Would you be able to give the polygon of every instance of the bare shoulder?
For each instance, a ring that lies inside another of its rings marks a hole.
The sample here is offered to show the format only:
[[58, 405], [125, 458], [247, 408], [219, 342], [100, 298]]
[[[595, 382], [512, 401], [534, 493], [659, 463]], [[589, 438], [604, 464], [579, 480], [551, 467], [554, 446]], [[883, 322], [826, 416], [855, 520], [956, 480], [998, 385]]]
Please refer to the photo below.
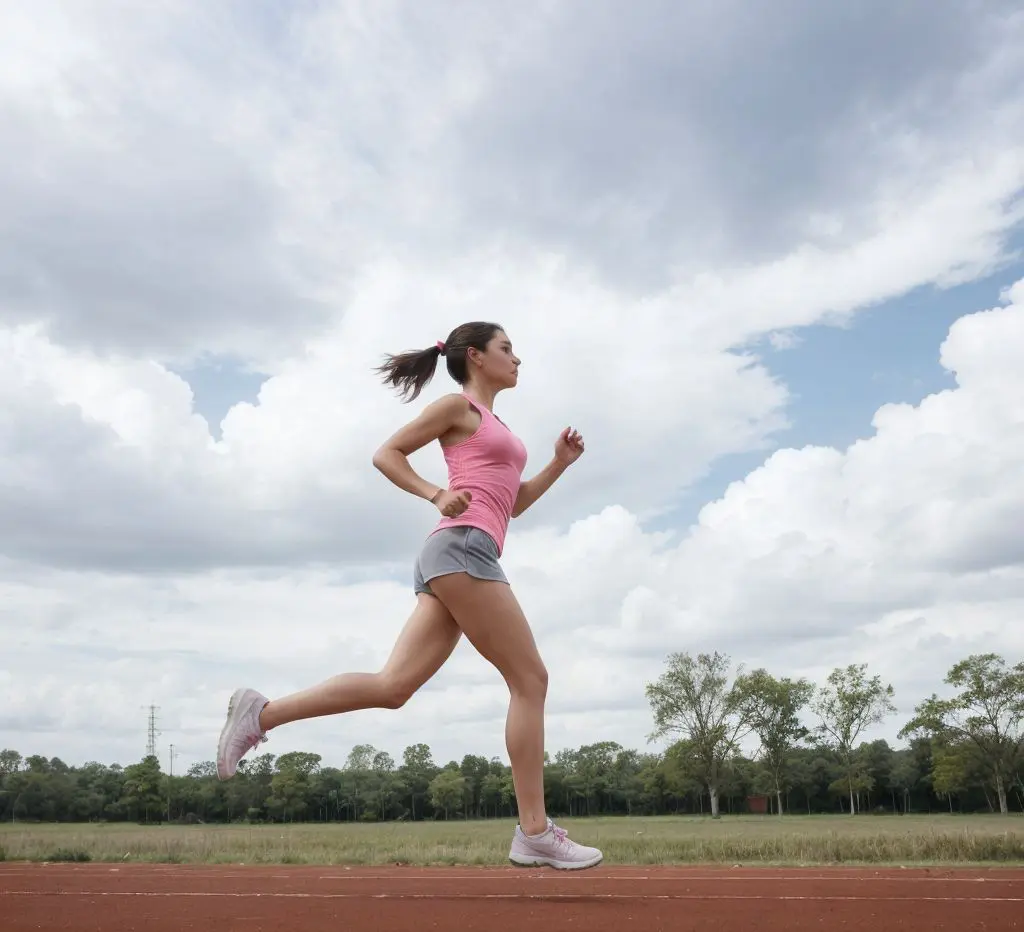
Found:
[[481, 415], [463, 394], [451, 393], [440, 398], [432, 404], [437, 405], [437, 422], [444, 425], [438, 435], [439, 441], [445, 446], [458, 443], [470, 436], [476, 431], [480, 423]]
[[460, 430], [469, 414], [469, 403], [463, 396], [451, 392], [427, 404], [413, 420], [400, 429], [386, 442], [385, 446], [409, 455], [434, 440], [438, 440], [451, 432]]
[[423, 415], [432, 410], [438, 415], [459, 416], [467, 413], [470, 409], [469, 401], [465, 396], [459, 393], [447, 393], [424, 407]]
[[456, 393], [449, 393], [425, 405], [418, 415], [413, 419], [413, 423], [429, 424], [445, 429], [455, 425], [469, 410], [469, 404], [466, 398]]
[[451, 429], [458, 429], [464, 425], [471, 412], [471, 406], [468, 400], [463, 395], [456, 393], [449, 393], [427, 404], [415, 420], [430, 424], [439, 431], [439, 436]]

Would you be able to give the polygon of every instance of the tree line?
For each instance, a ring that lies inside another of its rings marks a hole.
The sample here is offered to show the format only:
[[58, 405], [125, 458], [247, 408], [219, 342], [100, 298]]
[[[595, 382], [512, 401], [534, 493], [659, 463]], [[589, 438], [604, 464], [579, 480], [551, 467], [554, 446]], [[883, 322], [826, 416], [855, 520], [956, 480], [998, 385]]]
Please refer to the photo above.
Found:
[[[806, 813], [1024, 811], [1024, 662], [1011, 667], [995, 653], [973, 655], [953, 666], [944, 680], [952, 695], [923, 700], [898, 734], [908, 745], [894, 749], [885, 740], [862, 741], [863, 732], [894, 714], [893, 689], [859, 663], [833, 670], [823, 685], [773, 676], [765, 669], [733, 671], [725, 654], [670, 654], [663, 674], [645, 688], [655, 725], [651, 738], [674, 737], [663, 753], [646, 753], [607, 741], [559, 751], [545, 762], [546, 807], [554, 816], [708, 814], [760, 811]], [[90, 762], [76, 768], [58, 759], [0, 750], [0, 818], [5, 821], [272, 822], [507, 818], [516, 815], [511, 769], [499, 760], [470, 754], [442, 765], [435, 762], [429, 745], [406, 746], [398, 763], [389, 752], [366, 744], [353, 747], [341, 767], [326, 765], [320, 755], [304, 752], [259, 755], [241, 762], [234, 780], [219, 782], [214, 761], [200, 762], [181, 775], [165, 774], [156, 756], [125, 766]], [[754, 753], [740, 751], [747, 739]]]

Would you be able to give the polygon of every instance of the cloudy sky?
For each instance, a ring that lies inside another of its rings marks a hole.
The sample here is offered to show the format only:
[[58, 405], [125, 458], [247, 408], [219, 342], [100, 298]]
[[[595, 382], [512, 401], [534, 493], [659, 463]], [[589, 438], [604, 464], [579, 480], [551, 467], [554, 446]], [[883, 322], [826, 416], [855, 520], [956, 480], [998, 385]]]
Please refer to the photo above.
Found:
[[[369, 463], [377, 444], [414, 413], [379, 385], [371, 370], [383, 352], [429, 346], [467, 318], [500, 320], [524, 362], [519, 388], [499, 399], [499, 412], [528, 442], [531, 472], [547, 461], [556, 433], [569, 423], [584, 432], [588, 453], [536, 508], [514, 524], [504, 562], [551, 671], [548, 750], [606, 739], [645, 749], [653, 723], [643, 692], [673, 650], [724, 650], [735, 662], [822, 681], [833, 666], [862, 661], [894, 685], [900, 713], [874, 734], [890, 738], [953, 662], [977, 650], [1024, 658], [1024, 57], [1024, 18], [1018, 3], [952, 0], [937, 17], [931, 3], [677, 2], [296, 2], [150, 3], [39, 0], [7, 9], [0, 47], [0, 686], [0, 745], [68, 760], [131, 763], [145, 753], [147, 704], [159, 705], [161, 760], [175, 744], [175, 771], [213, 757], [227, 695], [240, 684], [277, 696], [342, 671], [377, 669], [413, 605], [410, 566], [437, 513], [388, 484]], [[339, 765], [356, 742], [400, 754], [408, 743], [427, 741], [440, 762], [469, 753], [502, 756], [506, 689], [466, 644], [406, 708], [296, 724], [275, 732], [264, 751], [313, 750]], [[413, 461], [433, 481], [445, 475], [436, 446]], [[452, 390], [443, 371], [422, 400]]]

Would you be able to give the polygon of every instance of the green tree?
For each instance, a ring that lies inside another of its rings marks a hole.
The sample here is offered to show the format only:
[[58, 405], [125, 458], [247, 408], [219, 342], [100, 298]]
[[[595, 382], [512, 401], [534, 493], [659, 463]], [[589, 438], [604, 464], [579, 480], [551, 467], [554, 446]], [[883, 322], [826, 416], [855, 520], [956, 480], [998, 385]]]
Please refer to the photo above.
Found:
[[137, 820], [149, 822], [152, 815], [159, 819], [164, 810], [164, 800], [161, 788], [163, 780], [158, 757], [148, 755], [141, 762], [125, 767], [125, 779], [122, 792], [122, 801]]
[[826, 685], [818, 690], [810, 705], [820, 721], [817, 731], [825, 745], [835, 751], [843, 765], [849, 796], [851, 816], [856, 814], [855, 793], [859, 789], [863, 791], [866, 785], [864, 775], [857, 772], [854, 750], [857, 740], [866, 728], [882, 722], [887, 715], [897, 711], [892, 701], [893, 689], [891, 685], [883, 685], [879, 676], [868, 679], [866, 675], [866, 664], [851, 664], [844, 668], [835, 668], [829, 676]]
[[829, 782], [829, 762], [825, 756], [827, 750], [820, 747], [809, 747], [807, 748], [796, 748], [789, 756], [787, 767], [793, 790], [801, 794], [808, 814], [812, 812], [812, 802], [822, 795]]
[[1024, 662], [1008, 668], [1005, 660], [994, 652], [970, 656], [956, 664], [949, 670], [944, 682], [958, 691], [952, 698], [941, 699], [935, 694], [916, 707], [914, 716], [900, 732], [900, 736], [923, 734], [948, 742], [962, 739], [972, 744], [992, 779], [1001, 814], [1008, 813], [1008, 791], [1021, 760], [1024, 741]]
[[481, 785], [481, 799], [485, 816], [493, 813], [497, 817], [502, 801], [502, 776], [495, 773], [488, 773], [483, 779]]
[[948, 800], [950, 811], [953, 812], [953, 798], [968, 791], [979, 780], [978, 761], [974, 748], [962, 741], [953, 743], [936, 742], [933, 748], [932, 786], [935, 793]]
[[345, 798], [353, 813], [354, 818], [359, 819], [368, 796], [372, 798], [371, 805], [376, 805], [376, 799], [373, 795], [373, 775], [372, 771], [373, 759], [377, 752], [375, 747], [369, 744], [361, 744], [352, 748], [345, 765], [346, 778], [345, 783], [346, 789]]
[[[868, 786], [863, 791], [866, 795], [866, 801], [868, 806], [874, 805], [874, 800], [871, 794], [875, 791], [884, 792], [888, 787], [889, 776], [892, 763], [892, 749], [884, 738], [868, 742], [864, 742], [856, 749], [855, 758], [857, 771], [865, 775]], [[858, 798], [858, 809], [864, 808], [862, 799]]]
[[51, 765], [49, 760], [41, 755], [30, 755], [25, 761], [26, 768], [28, 772], [38, 774], [45, 774], [51, 772]]
[[20, 770], [22, 765], [22, 758], [20, 753], [12, 749], [4, 749], [0, 751], [0, 776], [14, 773]]
[[586, 815], [592, 814], [594, 801], [599, 799], [602, 794], [608, 794], [614, 781], [615, 757], [622, 749], [618, 743], [605, 741], [583, 746], [579, 749], [575, 759], [577, 784], [584, 801]]
[[707, 784], [702, 778], [703, 766], [696, 752], [693, 742], [684, 739], [667, 748], [660, 767], [663, 776], [665, 788], [670, 799], [674, 800], [674, 810], [678, 812], [682, 803], [684, 809], [686, 800], [692, 797], [694, 801], [694, 808], [703, 810], [703, 791]]
[[921, 775], [917, 762], [913, 754], [908, 750], [892, 750], [890, 764], [887, 783], [890, 790], [893, 794], [895, 810], [895, 795], [897, 791], [901, 794], [902, 808], [905, 815], [909, 810], [909, 801], [911, 793], [920, 779]]
[[452, 809], [457, 811], [462, 807], [466, 786], [466, 779], [458, 770], [444, 769], [433, 778], [429, 789], [431, 801], [436, 810], [444, 811], [446, 821]]
[[[403, 763], [399, 771], [402, 780], [408, 788], [412, 819], [416, 819], [418, 815], [417, 802], [425, 800], [428, 795], [430, 783], [437, 771], [429, 745], [422, 743], [407, 746], [403, 754]], [[421, 809], [418, 814], [423, 814]]]
[[464, 802], [464, 814], [477, 816], [481, 815], [481, 789], [483, 778], [490, 773], [490, 763], [488, 759], [479, 755], [466, 754], [460, 765], [460, 771], [466, 779], [466, 796]]
[[738, 743], [746, 727], [739, 710], [739, 694], [729, 683], [729, 658], [717, 652], [711, 655], [702, 653], [695, 658], [686, 653], [677, 652], [669, 656], [666, 670], [656, 682], [646, 686], [646, 695], [652, 707], [656, 727], [652, 739], [672, 733], [681, 734], [689, 744], [692, 758], [698, 767], [700, 778], [708, 788], [713, 819], [719, 817], [719, 792], [725, 764], [738, 751]]
[[786, 787], [786, 764], [792, 750], [808, 733], [800, 720], [800, 713], [813, 696], [814, 686], [805, 680], [777, 679], [762, 668], [747, 674], [740, 674], [735, 683], [740, 713], [760, 742], [760, 754], [770, 777], [777, 802], [778, 815], [783, 815], [783, 792]]
[[389, 810], [397, 796], [407, 789], [396, 772], [394, 760], [388, 752], [379, 750], [373, 759], [373, 770], [376, 780], [377, 803], [374, 810], [379, 812], [381, 820], [386, 819]]
[[271, 793], [265, 804], [271, 815], [293, 821], [306, 813], [309, 807], [311, 782], [312, 778], [318, 774], [321, 760], [320, 755], [304, 752], [289, 752], [277, 758], [277, 771], [270, 782]]
[[109, 794], [106, 785], [108, 774], [108, 768], [97, 762], [88, 762], [76, 773], [74, 797], [72, 805], [74, 821], [88, 822], [98, 820], [103, 817]]
[[503, 807], [514, 813], [518, 813], [514, 781], [510, 767], [502, 778], [501, 798]]

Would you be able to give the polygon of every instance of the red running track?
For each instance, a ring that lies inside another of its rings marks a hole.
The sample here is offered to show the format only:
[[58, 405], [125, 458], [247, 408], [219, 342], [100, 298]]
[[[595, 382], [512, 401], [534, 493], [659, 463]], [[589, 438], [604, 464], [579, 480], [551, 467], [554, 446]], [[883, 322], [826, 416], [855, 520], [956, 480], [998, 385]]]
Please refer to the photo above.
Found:
[[735, 869], [601, 866], [578, 874], [510, 867], [493, 869], [197, 866], [9, 863], [0, 865], [0, 930], [9, 931], [121, 932], [132, 929], [150, 932], [346, 932], [350, 930], [500, 932], [523, 929], [527, 922], [590, 932], [689, 932], [693, 930], [777, 932], [863, 930], [921, 932], [1024, 929], [1024, 870]]

